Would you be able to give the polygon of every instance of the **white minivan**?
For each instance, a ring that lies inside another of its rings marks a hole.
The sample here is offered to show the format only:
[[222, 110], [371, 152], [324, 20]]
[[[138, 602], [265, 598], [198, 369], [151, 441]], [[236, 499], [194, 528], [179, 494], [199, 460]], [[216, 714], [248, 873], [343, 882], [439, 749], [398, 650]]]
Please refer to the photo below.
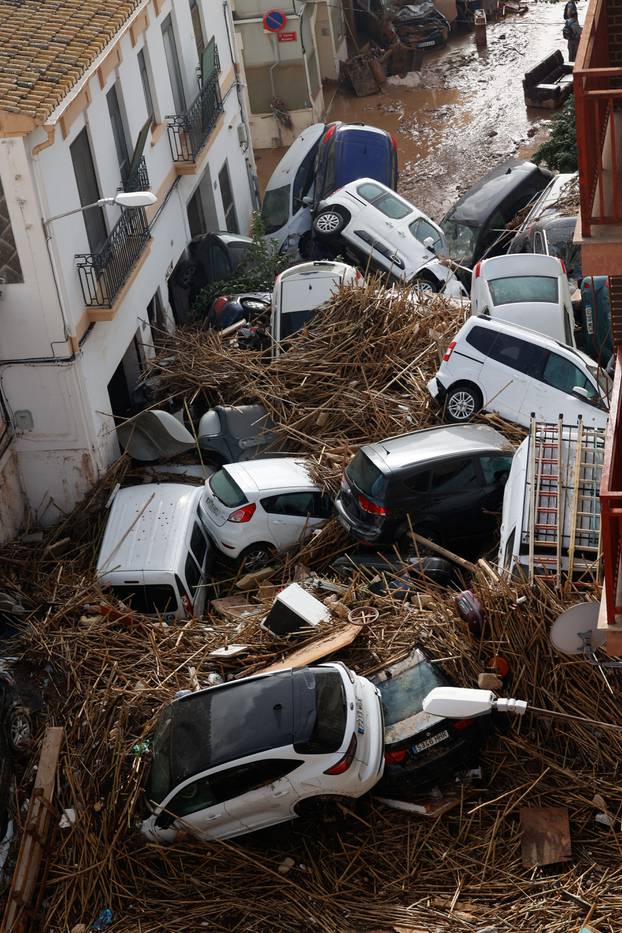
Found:
[[576, 348], [574, 333], [574, 316], [567, 278], [561, 260], [554, 256], [521, 253], [512, 255], [505, 255], [479, 261], [473, 271], [471, 290], [471, 315], [485, 314], [495, 319], [511, 322], [538, 332]]
[[275, 281], [273, 293], [271, 319], [272, 351], [275, 358], [281, 353], [281, 344], [303, 327], [313, 316], [317, 309], [331, 299], [342, 286], [351, 284], [364, 285], [364, 277], [357, 269], [343, 262], [323, 261], [312, 261], [293, 266], [278, 275]]
[[586, 354], [527, 328], [479, 315], [468, 319], [447, 348], [437, 374], [427, 385], [429, 393], [443, 404], [446, 420], [463, 424], [481, 409], [497, 413], [512, 422], [528, 428], [532, 412], [539, 421], [556, 421], [561, 414], [566, 424], [576, 424], [579, 414], [587, 426], [604, 427], [608, 419], [611, 379]]
[[204, 485], [197, 487], [181, 483], [153, 483], [119, 489], [113, 498], [97, 562], [97, 575], [100, 583], [122, 602], [138, 613], [157, 616], [168, 622], [200, 616], [205, 608], [207, 578], [213, 554], [208, 537], [199, 516], [199, 506], [205, 495]]

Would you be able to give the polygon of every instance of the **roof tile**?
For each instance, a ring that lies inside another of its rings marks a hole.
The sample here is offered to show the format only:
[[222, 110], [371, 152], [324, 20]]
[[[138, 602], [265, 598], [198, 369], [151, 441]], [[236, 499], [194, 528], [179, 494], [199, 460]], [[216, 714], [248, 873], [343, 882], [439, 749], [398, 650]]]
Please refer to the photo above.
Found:
[[106, 45], [121, 28], [142, 0], [106, 0], [105, 4], [95, 0], [24, 0], [17, 6], [13, 0], [0, 0], [0, 108], [14, 113], [22, 112], [44, 121], [90, 66]]

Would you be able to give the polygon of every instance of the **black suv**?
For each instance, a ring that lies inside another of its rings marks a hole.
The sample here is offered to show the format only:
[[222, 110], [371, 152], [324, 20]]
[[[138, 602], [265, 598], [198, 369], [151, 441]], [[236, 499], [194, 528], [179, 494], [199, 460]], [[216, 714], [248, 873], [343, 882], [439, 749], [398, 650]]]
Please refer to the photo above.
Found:
[[485, 425], [469, 424], [430, 428], [391, 438], [361, 447], [346, 469], [336, 503], [338, 520], [355, 539], [374, 545], [407, 544], [409, 528], [445, 546], [464, 545], [469, 549], [482, 543], [496, 528], [505, 483], [510, 470], [514, 449], [505, 436]]

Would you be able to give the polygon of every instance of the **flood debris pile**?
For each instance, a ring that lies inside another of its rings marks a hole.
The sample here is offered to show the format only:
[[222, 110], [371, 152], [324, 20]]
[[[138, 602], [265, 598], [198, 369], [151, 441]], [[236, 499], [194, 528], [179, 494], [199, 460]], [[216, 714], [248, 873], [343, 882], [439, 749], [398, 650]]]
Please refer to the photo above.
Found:
[[[40, 929], [62, 931], [89, 924], [108, 907], [113, 913], [112, 931], [247, 930], [393, 930], [417, 928], [432, 933], [478, 930], [490, 924], [500, 931], [558, 933], [579, 925], [591, 909], [595, 929], [614, 932], [622, 928], [622, 870], [619, 866], [619, 817], [622, 807], [619, 773], [622, 736], [578, 723], [535, 719], [500, 720], [482, 759], [483, 780], [480, 786], [457, 785], [443, 792], [458, 796], [456, 807], [434, 821], [389, 809], [372, 797], [330, 808], [318, 819], [304, 819], [253, 838], [200, 844], [187, 837], [167, 847], [147, 843], [138, 832], [143, 784], [149, 761], [149, 737], [158, 713], [179, 689], [194, 689], [215, 673], [228, 677], [253, 673], [346, 623], [343, 609], [374, 606], [379, 617], [337, 656], [360, 674], [369, 674], [420, 644], [458, 684], [473, 687], [493, 656], [503, 655], [510, 667], [502, 692], [538, 706], [616, 722], [618, 707], [599, 672], [582, 661], [556, 656], [548, 638], [549, 626], [573, 594], [560, 598], [544, 587], [507, 586], [484, 563], [471, 583], [486, 613], [483, 630], [477, 636], [458, 616], [451, 593], [429, 586], [411, 603], [371, 595], [363, 577], [354, 578], [348, 590], [332, 600], [332, 619], [304, 638], [276, 640], [258, 626], [272, 602], [262, 589], [235, 593], [239, 608], [171, 628], [106, 605], [96, 587], [77, 576], [59, 558], [54, 573], [44, 544], [32, 557], [33, 583], [23, 586], [30, 619], [23, 640], [26, 661], [49, 672], [47, 722], [66, 726], [56, 805], [59, 810], [75, 810], [75, 823], [58, 830], [49, 854]], [[520, 808], [566, 807], [570, 817], [572, 858], [542, 870], [525, 867], [521, 859]], [[216, 648], [233, 643], [247, 645], [248, 651], [225, 661], [210, 656]], [[282, 584], [303, 571], [293, 564], [261, 582]], [[605, 806], [611, 825], [595, 820]], [[620, 674], [611, 672], [609, 682], [619, 690]], [[306, 583], [319, 598], [327, 595]], [[3, 551], [9, 566], [12, 548]]]

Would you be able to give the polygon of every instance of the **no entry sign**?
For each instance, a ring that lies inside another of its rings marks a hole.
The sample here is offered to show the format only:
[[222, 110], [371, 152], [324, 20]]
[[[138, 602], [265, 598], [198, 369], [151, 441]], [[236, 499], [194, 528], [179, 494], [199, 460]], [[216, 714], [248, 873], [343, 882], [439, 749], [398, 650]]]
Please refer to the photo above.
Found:
[[263, 18], [263, 24], [264, 30], [273, 33], [279, 33], [285, 28], [287, 21], [286, 14], [281, 11], [273, 9], [266, 12]]

